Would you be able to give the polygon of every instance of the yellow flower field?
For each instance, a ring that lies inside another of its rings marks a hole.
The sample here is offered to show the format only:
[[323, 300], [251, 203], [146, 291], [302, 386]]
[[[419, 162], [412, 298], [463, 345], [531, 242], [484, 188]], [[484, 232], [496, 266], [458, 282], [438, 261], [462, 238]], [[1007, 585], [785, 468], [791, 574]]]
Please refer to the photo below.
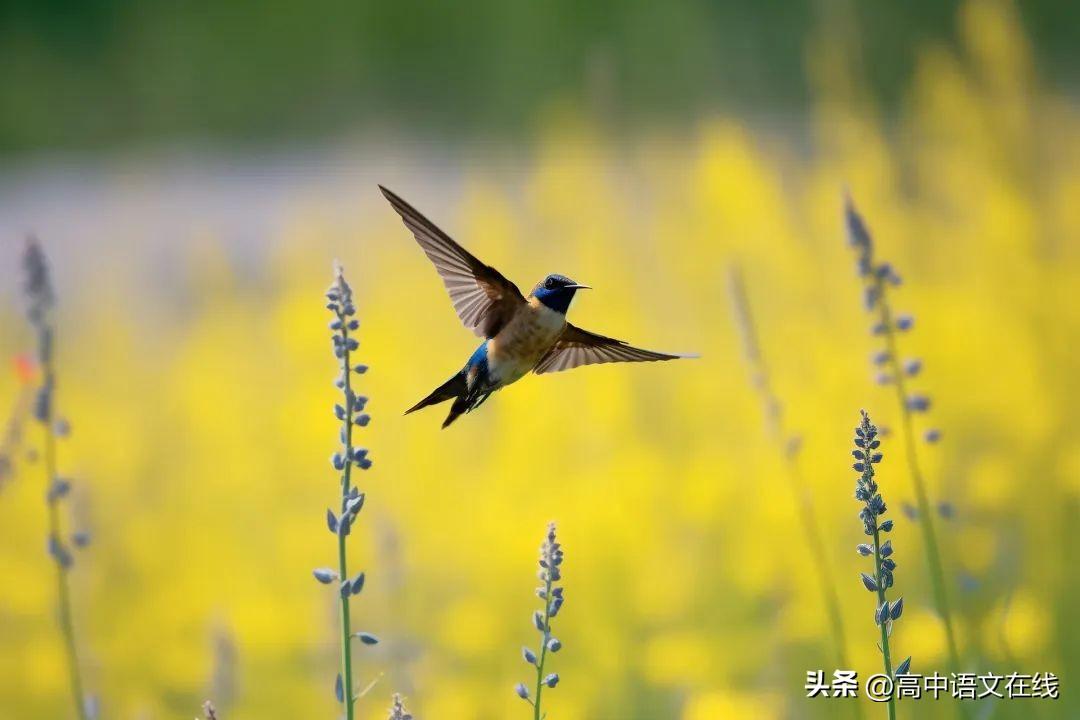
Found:
[[[852, 37], [822, 35], [809, 62], [816, 84], [814, 116], [801, 140], [733, 117], [707, 117], [688, 135], [663, 130], [616, 139], [588, 114], [554, 107], [532, 147], [507, 155], [478, 146], [450, 172], [408, 162], [371, 178], [362, 151], [348, 154], [359, 175], [336, 175], [334, 198], [300, 180], [273, 224], [241, 253], [223, 229], [194, 217], [159, 263], [139, 240], [157, 231], [153, 208], [107, 219], [112, 239], [94, 247], [40, 232], [58, 284], [57, 403], [73, 432], [59, 447], [60, 472], [75, 482], [69, 527], [93, 532], [70, 574], [84, 678], [107, 718], [192, 718], [210, 697], [225, 720], [336, 717], [333, 683], [339, 657], [335, 594], [311, 580], [312, 568], [336, 563], [336, 547], [322, 516], [340, 494], [329, 458], [337, 443], [335, 372], [323, 296], [336, 257], [355, 288], [371, 426], [357, 431], [375, 466], [357, 478], [368, 499], [350, 540], [350, 564], [367, 572], [366, 588], [353, 604], [354, 625], [383, 639], [376, 647], [357, 646], [360, 718], [383, 718], [396, 690], [417, 718], [497, 720], [532, 717], [512, 688], [529, 677], [520, 646], [532, 642], [536, 551], [548, 520], [559, 522], [567, 603], [555, 624], [564, 648], [550, 660], [562, 682], [544, 698], [549, 720], [856, 717], [852, 701], [805, 699], [806, 671], [838, 667], [816, 570], [825, 564], [838, 594], [850, 664], [864, 677], [880, 668], [873, 598], [859, 583], [861, 531], [850, 452], [860, 408], [889, 428], [877, 477], [896, 523], [896, 587], [907, 607], [891, 641], [919, 673], [946, 668], [946, 649], [917, 526], [901, 509], [916, 502], [897, 430], [900, 412], [891, 388], [876, 385], [870, 357], [877, 348], [843, 224], [843, 193], [850, 190], [884, 258], [904, 277], [891, 302], [916, 320], [900, 344], [926, 365], [913, 384], [934, 402], [917, 429], [941, 428], [942, 442], [917, 448], [933, 503], [948, 502], [952, 517], [935, 517], [963, 667], [970, 672], [1053, 672], [1062, 678], [1062, 699], [972, 705], [979, 717], [1076, 717], [1080, 704], [1070, 686], [1080, 661], [1075, 619], [1080, 491], [1080, 355], [1080, 122], [1075, 104], [1042, 86], [1010, 4], [972, 0], [957, 19], [963, 54], [927, 45], [899, 115], [887, 116], [863, 92]], [[676, 363], [602, 366], [524, 379], [442, 432], [443, 410], [401, 413], [458, 369], [477, 342], [459, 323], [430, 264], [374, 186], [376, 179], [403, 195], [470, 250], [525, 288], [554, 271], [595, 287], [574, 301], [572, 322], [647, 347], [702, 355]], [[45, 479], [26, 451], [40, 446], [42, 429], [30, 420], [10, 478], [0, 485], [0, 718], [61, 718], [71, 711], [63, 654], [54, 619], [55, 571], [45, 551]], [[769, 438], [730, 302], [727, 272], [740, 266], [786, 429], [802, 439], [796, 468], [822, 533], [826, 558], [812, 558], [780, 448]], [[8, 292], [0, 312], [0, 352], [11, 359], [32, 349], [17, 290], [18, 237], [5, 244]], [[901, 718], [955, 717], [954, 702], [900, 701]], [[0, 378], [4, 410], [14, 406], [22, 380], [7, 369]], [[119, 171], [107, 180], [113, 194], [148, 192]], [[860, 699], [863, 718], [885, 713]]]

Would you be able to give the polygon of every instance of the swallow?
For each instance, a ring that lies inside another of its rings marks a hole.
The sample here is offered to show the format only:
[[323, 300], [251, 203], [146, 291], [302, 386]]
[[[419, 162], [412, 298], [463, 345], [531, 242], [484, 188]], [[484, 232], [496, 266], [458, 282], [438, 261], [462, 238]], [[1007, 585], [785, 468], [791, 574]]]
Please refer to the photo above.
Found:
[[576, 293], [589, 287], [560, 274], [550, 274], [535, 285], [528, 297], [523, 296], [517, 286], [494, 268], [479, 260], [399, 196], [380, 184], [380, 189], [435, 267], [463, 324], [483, 340], [461, 370], [404, 413], [452, 400], [451, 409], [441, 427], [446, 428], [461, 415], [476, 409], [493, 393], [517, 381], [530, 372], [545, 374], [598, 363], [663, 361], [696, 356], [663, 353], [634, 347], [623, 341], [584, 330], [566, 321], [566, 314]]

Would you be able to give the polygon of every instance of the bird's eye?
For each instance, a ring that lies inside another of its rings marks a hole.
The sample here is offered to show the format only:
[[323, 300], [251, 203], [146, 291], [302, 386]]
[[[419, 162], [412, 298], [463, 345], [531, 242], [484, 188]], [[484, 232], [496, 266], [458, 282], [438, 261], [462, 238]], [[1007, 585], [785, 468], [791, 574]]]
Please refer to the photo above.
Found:
[[554, 289], [555, 285], [555, 280], [552, 278], [547, 278], [544, 284], [545, 288], [549, 290]]

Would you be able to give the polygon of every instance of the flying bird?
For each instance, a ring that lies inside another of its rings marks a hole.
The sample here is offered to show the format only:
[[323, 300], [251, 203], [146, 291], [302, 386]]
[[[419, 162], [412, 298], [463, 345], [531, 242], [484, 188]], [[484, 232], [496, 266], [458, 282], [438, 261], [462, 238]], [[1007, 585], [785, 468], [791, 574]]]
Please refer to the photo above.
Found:
[[566, 321], [566, 314], [577, 291], [589, 288], [559, 274], [549, 274], [536, 285], [526, 298], [517, 286], [494, 268], [480, 261], [399, 196], [381, 185], [380, 190], [400, 216], [440, 275], [458, 315], [465, 326], [484, 339], [461, 370], [406, 412], [408, 414], [425, 407], [453, 399], [450, 411], [441, 427], [446, 428], [462, 414], [476, 409], [494, 392], [520, 379], [531, 371], [539, 375], [597, 363], [663, 361], [694, 356], [663, 353], [633, 347], [622, 341], [581, 329]]

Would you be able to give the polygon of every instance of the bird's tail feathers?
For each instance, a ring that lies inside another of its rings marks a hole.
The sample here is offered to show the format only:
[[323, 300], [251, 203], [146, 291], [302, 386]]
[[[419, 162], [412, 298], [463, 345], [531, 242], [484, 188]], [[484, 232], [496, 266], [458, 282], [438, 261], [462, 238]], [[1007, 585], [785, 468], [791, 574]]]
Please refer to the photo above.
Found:
[[467, 391], [465, 373], [459, 372], [452, 377], [419, 402], [405, 412], [407, 414], [431, 405], [437, 404], [454, 398], [458, 398], [465, 395]]
[[445, 429], [457, 419], [461, 415], [468, 412], [471, 408], [471, 402], [467, 396], [463, 395], [455, 399], [448, 414], [441, 427]]

